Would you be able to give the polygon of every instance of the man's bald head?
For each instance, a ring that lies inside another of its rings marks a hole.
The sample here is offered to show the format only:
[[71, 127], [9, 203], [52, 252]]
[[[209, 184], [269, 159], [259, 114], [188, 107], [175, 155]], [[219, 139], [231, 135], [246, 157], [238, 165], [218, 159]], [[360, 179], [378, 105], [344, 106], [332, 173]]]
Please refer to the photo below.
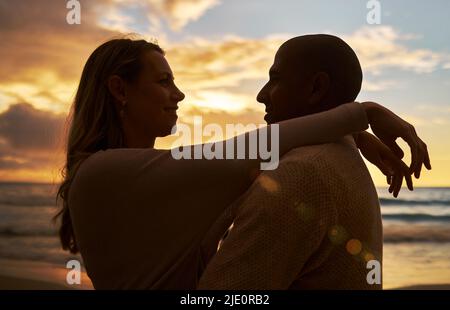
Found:
[[360, 92], [362, 81], [362, 72], [360, 64], [356, 55], [349, 45], [339, 38], [331, 35], [318, 34], [301, 36], [290, 39], [281, 46], [277, 52], [272, 66], [269, 72], [270, 79], [260, 91], [257, 97], [258, 101], [265, 104], [266, 108], [265, 119], [269, 124], [296, 117], [307, 115], [324, 111], [345, 103], [354, 101]]
[[327, 73], [330, 79], [330, 98], [334, 106], [349, 102], [354, 101], [360, 92], [363, 76], [361, 67], [357, 56], [351, 47], [343, 40], [335, 36], [323, 34], [317, 34], [315, 35], [306, 35], [293, 38], [285, 42], [280, 48], [278, 53], [284, 56], [284, 61], [291, 63], [292, 68], [300, 73], [308, 73], [313, 74], [317, 72], [323, 72]]

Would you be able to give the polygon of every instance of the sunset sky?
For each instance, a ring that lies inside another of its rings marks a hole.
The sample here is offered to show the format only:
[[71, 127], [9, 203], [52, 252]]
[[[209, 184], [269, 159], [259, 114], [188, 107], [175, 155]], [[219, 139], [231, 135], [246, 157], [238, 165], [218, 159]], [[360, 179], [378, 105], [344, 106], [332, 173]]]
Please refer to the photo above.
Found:
[[[358, 98], [359, 101], [369, 100], [379, 102], [414, 124], [418, 133], [429, 146], [433, 169], [424, 173], [416, 186], [450, 186], [450, 19], [450, 2], [446, 0], [423, 1], [413, 0], [381, 1], [381, 25], [369, 25], [365, 19], [368, 12], [366, 0], [277, 0], [117, 0], [81, 1], [81, 25], [69, 25], [66, 21], [66, 1], [43, 0], [29, 1], [0, 0], [0, 181], [19, 181], [50, 182], [59, 180], [59, 170], [64, 164], [63, 136], [66, 117], [73, 99], [84, 63], [92, 51], [103, 42], [124, 33], [136, 32], [146, 39], [156, 39], [165, 50], [179, 87], [186, 95], [186, 99], [180, 104], [179, 121], [189, 123], [194, 115], [202, 115], [205, 123], [263, 123], [264, 107], [256, 101], [255, 96], [268, 79], [268, 72], [277, 48], [290, 37], [312, 33], [328, 33], [340, 36], [354, 48], [360, 60], [364, 74], [363, 89]], [[369, 164], [376, 185], [384, 185], [384, 177]], [[157, 141], [157, 146], [167, 148], [173, 139], [165, 138]]]

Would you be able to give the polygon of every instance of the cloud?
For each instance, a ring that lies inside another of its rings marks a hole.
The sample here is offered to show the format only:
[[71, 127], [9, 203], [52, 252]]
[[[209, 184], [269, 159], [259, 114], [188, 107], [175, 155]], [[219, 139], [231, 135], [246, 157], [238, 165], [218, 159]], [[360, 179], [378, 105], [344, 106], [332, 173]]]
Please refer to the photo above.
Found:
[[99, 16], [98, 25], [106, 29], [119, 32], [124, 33], [130, 32], [130, 30], [133, 24], [133, 18], [125, 13], [119, 6], [106, 5], [101, 9], [103, 13]]
[[392, 80], [379, 80], [375, 81], [370, 79], [365, 78], [362, 85], [362, 91], [369, 91], [374, 92], [381, 91], [394, 88], [399, 87], [400, 83], [398, 81]]
[[434, 126], [437, 128], [443, 128], [440, 126], [446, 126], [450, 124], [450, 107], [448, 103], [438, 104], [432, 104], [428, 103], [426, 104], [419, 104], [414, 107], [414, 112], [418, 115], [420, 115], [420, 117], [423, 121], [424, 126], [428, 126], [430, 127]]
[[152, 1], [149, 1], [157, 11], [163, 14], [168, 20], [172, 29], [178, 31], [182, 29], [186, 25], [190, 22], [198, 20], [206, 11], [220, 3], [218, 0], [156, 0]]
[[[0, 5], [8, 9], [0, 10], [0, 33], [3, 43], [0, 49], [0, 112], [14, 102], [30, 102], [34, 107], [62, 112], [68, 111], [83, 66], [90, 53], [101, 43], [123, 32], [132, 31], [142, 20], [131, 18], [125, 9], [142, 11], [144, 15], [156, 14], [157, 18], [151, 18], [150, 27], [159, 27], [161, 18], [171, 19], [178, 28], [199, 17], [212, 7], [218, 5], [220, 1], [168, 1], [106, 0], [83, 2], [82, 11], [82, 25], [68, 25], [65, 21], [66, 7], [49, 0], [41, 0], [37, 6], [21, 0], [13, 2], [0, 0]], [[227, 35], [219, 40], [210, 40], [199, 38], [188, 38], [181, 42], [169, 42], [160, 27], [161, 41], [167, 52], [168, 58], [180, 85], [189, 96], [197, 101], [207, 92], [219, 90], [232, 93], [245, 93], [253, 101], [259, 88], [267, 78], [267, 73], [277, 49], [284, 41], [294, 35], [288, 34], [272, 35], [257, 39]], [[351, 34], [342, 35], [358, 53], [366, 76], [363, 86], [363, 90], [380, 91], [398, 86], [395, 81], [387, 81], [380, 78], [385, 70], [398, 69], [420, 73], [433, 71], [448, 64], [448, 56], [426, 49], [409, 48], [404, 43], [409, 40], [418, 40], [417, 35], [404, 34], [389, 26], [364, 27]]]
[[407, 121], [412, 124], [416, 127], [425, 128], [441, 128], [441, 126], [446, 126], [450, 124], [450, 121], [445, 117], [436, 116], [435, 114], [431, 114], [426, 116], [422, 115], [410, 114], [402, 114], [402, 118], [403, 118]]
[[[0, 0], [0, 35], [2, 42], [0, 51], [0, 112], [5, 110], [9, 105], [18, 102], [28, 102], [39, 108], [63, 112], [68, 110], [85, 62], [92, 51], [102, 43], [123, 33], [136, 32], [139, 20], [135, 21], [131, 16], [126, 14], [126, 9], [136, 8], [145, 13], [158, 11], [158, 18], [150, 20], [152, 27], [158, 27], [160, 18], [168, 18], [178, 27], [198, 18], [209, 8], [220, 3], [216, 1], [137, 1], [131, 0], [117, 1], [111, 0], [87, 1], [82, 3], [81, 25], [68, 25], [65, 17], [68, 11], [64, 2], [60, 3], [50, 0], [40, 0], [39, 4], [21, 0], [15, 1]], [[163, 30], [155, 28], [160, 43], [167, 41]], [[143, 31], [144, 37], [148, 37], [151, 30]], [[152, 7], [152, 9], [142, 9], [141, 4]]]
[[448, 102], [439, 105], [435, 104], [426, 103], [420, 104], [416, 106], [416, 110], [423, 114], [424, 112], [439, 114], [439, 115], [446, 114], [450, 114], [450, 105]]
[[65, 119], [64, 115], [36, 109], [32, 105], [25, 103], [11, 105], [5, 112], [0, 114], [0, 138], [11, 147], [17, 150], [24, 151], [51, 151], [55, 150], [59, 143], [58, 138], [62, 132]]
[[64, 166], [63, 138], [65, 119], [65, 115], [37, 109], [27, 103], [13, 104], [4, 112], [0, 114], [0, 180], [9, 180], [34, 181], [45, 182], [59, 180], [59, 170]]
[[237, 87], [242, 81], [249, 80], [258, 80], [265, 79], [268, 75], [268, 70], [272, 63], [276, 51], [279, 46], [284, 40], [280, 38], [247, 39], [234, 36], [230, 36], [220, 41], [211, 41], [199, 39], [195, 39], [171, 46], [167, 51], [167, 56], [172, 67], [178, 79], [188, 88], [194, 90], [222, 87]]
[[[283, 42], [293, 36], [289, 34], [278, 34], [259, 39], [251, 39], [234, 36], [226, 36], [221, 40], [208, 40], [197, 38], [171, 46], [167, 51], [167, 56], [177, 77], [185, 88], [194, 91], [218, 88], [224, 89], [237, 88], [244, 83], [251, 80], [260, 82], [267, 79], [267, 75], [277, 49]], [[366, 77], [363, 83], [363, 90], [370, 91], [383, 91], [400, 85], [399, 81], [385, 79], [383, 75], [387, 70], [404, 70], [418, 74], [431, 72], [445, 66], [445, 62], [449, 55], [422, 48], [411, 48], [406, 45], [405, 41], [420, 39], [415, 34], [402, 34], [394, 28], [389, 26], [364, 27], [350, 34], [341, 35], [355, 50], [360, 60]], [[257, 89], [253, 89], [252, 96], [256, 95]]]
[[[10, 103], [27, 102], [41, 108], [50, 109], [61, 112], [66, 111], [73, 95], [85, 61], [94, 48], [104, 41], [118, 34], [117, 32], [101, 28], [97, 24], [96, 8], [92, 1], [83, 2], [81, 25], [68, 25], [66, 21], [67, 10], [64, 2], [57, 2], [49, 0], [42, 0], [38, 2], [0, 0], [0, 35], [2, 42], [0, 49], [0, 105], [0, 111], [4, 111]], [[96, 5], [107, 3], [107, 0], [99, 0]]]
[[165, 20], [173, 31], [179, 31], [189, 23], [197, 20], [202, 16], [210, 9], [220, 4], [220, 0], [142, 0], [115, 0], [115, 2], [121, 5], [138, 5], [142, 7], [142, 10], [148, 11], [148, 18], [153, 27], [160, 25], [161, 20]]
[[403, 34], [391, 26], [370, 27], [366, 26], [358, 30], [352, 34], [342, 36], [356, 52], [359, 58], [364, 71], [375, 74], [379, 74], [385, 69], [391, 68], [412, 71], [418, 73], [428, 73], [445, 66], [442, 62], [449, 56], [444, 54], [427, 49], [417, 49], [409, 48], [403, 43], [409, 40], [418, 39], [418, 37], [412, 34]]

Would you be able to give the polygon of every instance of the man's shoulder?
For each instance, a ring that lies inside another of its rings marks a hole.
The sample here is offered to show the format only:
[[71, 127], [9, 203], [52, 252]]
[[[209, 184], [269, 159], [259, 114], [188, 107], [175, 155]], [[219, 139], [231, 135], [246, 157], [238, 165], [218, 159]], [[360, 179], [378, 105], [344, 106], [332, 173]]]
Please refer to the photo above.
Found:
[[359, 154], [352, 138], [347, 136], [335, 142], [301, 147], [293, 149], [280, 159], [280, 166], [290, 165], [309, 166], [313, 167], [317, 166], [321, 163], [326, 162], [330, 164], [338, 164], [339, 158], [343, 158], [350, 160]]

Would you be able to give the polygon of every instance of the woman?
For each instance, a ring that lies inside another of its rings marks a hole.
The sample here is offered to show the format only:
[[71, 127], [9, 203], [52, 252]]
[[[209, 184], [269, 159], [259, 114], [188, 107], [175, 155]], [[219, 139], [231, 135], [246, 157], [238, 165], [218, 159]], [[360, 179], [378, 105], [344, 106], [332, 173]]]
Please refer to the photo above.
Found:
[[[69, 134], [64, 179], [57, 195], [63, 199], [63, 207], [59, 214], [61, 218], [60, 237], [63, 248], [73, 253], [81, 252], [88, 273], [96, 288], [164, 288], [193, 289], [204, 266], [200, 251], [202, 239], [222, 212], [247, 190], [256, 177], [262, 159], [232, 160], [174, 160], [170, 151], [153, 149], [155, 138], [169, 135], [177, 119], [178, 104], [185, 96], [174, 84], [172, 72], [160, 46], [141, 40], [118, 39], [107, 42], [97, 48], [89, 58], [84, 68], [72, 110], [72, 121]], [[374, 132], [387, 141], [401, 136], [412, 146], [414, 171], [420, 170], [422, 162], [429, 166], [427, 154], [411, 126], [389, 111], [374, 103], [350, 103], [326, 112], [279, 123], [280, 139], [279, 151], [280, 157], [293, 148], [304, 145], [331, 142], [342, 136], [367, 129], [369, 121]], [[398, 192], [403, 175], [411, 182], [410, 178], [387, 148], [377, 140], [364, 135], [360, 135], [358, 144], [365, 146], [363, 152], [381, 168], [386, 162], [397, 169], [396, 177], [391, 179], [391, 189]], [[300, 136], [296, 133], [309, 133]]]

